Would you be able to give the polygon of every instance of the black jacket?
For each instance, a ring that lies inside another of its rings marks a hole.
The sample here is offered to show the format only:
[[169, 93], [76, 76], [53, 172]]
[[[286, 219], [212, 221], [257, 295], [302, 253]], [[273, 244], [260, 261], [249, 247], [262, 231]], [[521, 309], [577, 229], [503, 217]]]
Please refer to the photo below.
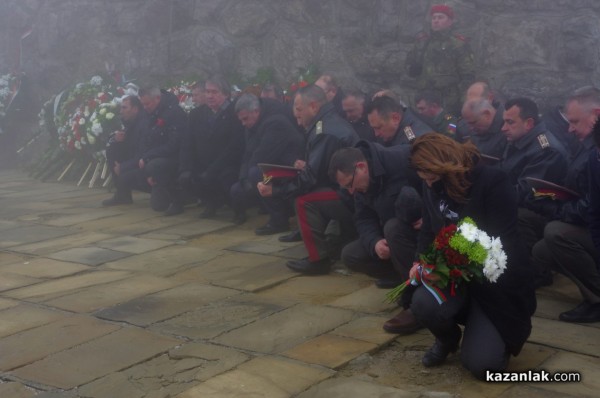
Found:
[[147, 132], [142, 135], [142, 140], [140, 150], [140, 157], [146, 163], [155, 158], [170, 158], [176, 160], [178, 157], [181, 143], [187, 134], [187, 116], [180, 106], [177, 97], [173, 94], [161, 89], [161, 99], [155, 110], [149, 114], [149, 123]]
[[143, 158], [145, 149], [144, 145], [145, 137], [149, 130], [149, 115], [141, 109], [134, 120], [128, 122], [124, 121], [123, 122], [126, 139], [127, 151], [132, 155], [128, 160], [121, 162], [120, 167], [122, 171], [138, 168], [139, 160]]
[[340, 148], [351, 147], [358, 141], [358, 137], [350, 124], [338, 115], [331, 103], [325, 103], [307, 130], [307, 142], [305, 152], [306, 167], [300, 172], [297, 178], [284, 184], [273, 185], [273, 195], [285, 198], [293, 198], [307, 193], [317, 188], [334, 186], [328, 175], [329, 161], [334, 152]]
[[563, 184], [567, 169], [566, 153], [561, 143], [549, 132], [545, 128], [544, 123], [540, 123], [519, 140], [509, 143], [506, 147], [499, 167], [507, 173], [511, 182], [517, 190], [520, 205], [524, 205], [531, 189], [525, 177], [532, 177], [549, 181], [558, 184]]
[[[441, 184], [435, 184], [433, 189], [425, 186], [423, 195], [424, 209], [423, 224], [419, 236], [418, 253], [425, 251], [441, 228], [467, 216], [472, 218], [480, 229], [486, 232], [489, 236], [500, 238], [508, 260], [506, 269], [496, 282], [469, 283], [468, 290], [470, 297], [479, 303], [502, 337], [510, 353], [517, 356], [531, 331], [531, 317], [535, 311], [536, 302], [532, 271], [528, 261], [528, 254], [519, 238], [517, 227], [518, 214], [517, 195], [511, 183], [504, 172], [489, 166], [477, 166], [468, 178], [472, 183], [468, 195], [468, 202], [464, 204], [456, 204], [446, 195]], [[443, 215], [439, 205], [442, 200], [449, 206], [446, 214], [456, 213], [457, 217], [451, 220]]]
[[404, 111], [400, 124], [394, 137], [391, 141], [383, 144], [386, 146], [392, 146], [406, 144], [410, 144], [415, 139], [427, 133], [434, 132], [436, 131], [424, 122], [410, 109], [406, 108]]
[[507, 143], [506, 137], [502, 131], [502, 127], [504, 123], [503, 118], [504, 110], [500, 107], [496, 109], [496, 113], [489, 129], [483, 134], [476, 134], [471, 131], [469, 138], [482, 154], [499, 158], [501, 158], [504, 153]]
[[367, 160], [369, 167], [370, 181], [368, 191], [364, 193], [354, 192], [354, 204], [355, 208], [354, 219], [360, 240], [364, 247], [372, 256], [376, 257], [375, 246], [378, 241], [384, 238], [383, 227], [387, 221], [395, 216], [395, 207], [397, 199], [402, 188], [407, 185], [416, 185], [418, 178], [414, 170], [410, 168], [410, 146], [402, 145], [386, 148], [379, 144], [360, 141], [356, 146], [363, 154]]
[[239, 178], [242, 179], [247, 178], [249, 169], [259, 163], [266, 163], [292, 166], [295, 160], [303, 158], [303, 152], [305, 145], [304, 137], [297, 129], [290, 119], [286, 105], [273, 99], [260, 99], [261, 104], [259, 119], [253, 127], [245, 130], [245, 149], [242, 161]]
[[349, 122], [352, 126], [357, 134], [360, 140], [363, 140], [371, 142], [376, 142], [377, 140], [372, 127], [370, 125], [367, 116], [363, 115], [360, 119], [354, 122]]
[[218, 180], [220, 175], [229, 174], [239, 175], [241, 160], [244, 149], [244, 129], [236, 115], [234, 103], [226, 102], [222, 108], [215, 113], [209, 108], [204, 106], [199, 108], [190, 119], [191, 130], [188, 135], [180, 157], [180, 171], [193, 171], [197, 176], [206, 172], [206, 177], [212, 180]]

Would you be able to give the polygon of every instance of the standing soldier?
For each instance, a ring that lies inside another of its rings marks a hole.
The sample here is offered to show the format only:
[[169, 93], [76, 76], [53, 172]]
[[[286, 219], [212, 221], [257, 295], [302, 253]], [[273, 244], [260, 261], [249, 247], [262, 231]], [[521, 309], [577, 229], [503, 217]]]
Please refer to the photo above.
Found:
[[431, 31], [427, 33], [422, 33], [417, 37], [417, 41], [413, 49], [408, 53], [406, 65], [409, 76], [417, 79], [417, 87], [420, 91], [431, 90], [440, 94], [443, 99], [445, 109], [454, 114], [459, 114], [462, 103], [461, 99], [462, 95], [473, 81], [475, 75], [473, 54], [466, 38], [459, 34], [455, 33], [452, 27], [454, 23], [454, 12], [452, 8], [446, 5], [433, 5], [430, 10], [431, 22]]

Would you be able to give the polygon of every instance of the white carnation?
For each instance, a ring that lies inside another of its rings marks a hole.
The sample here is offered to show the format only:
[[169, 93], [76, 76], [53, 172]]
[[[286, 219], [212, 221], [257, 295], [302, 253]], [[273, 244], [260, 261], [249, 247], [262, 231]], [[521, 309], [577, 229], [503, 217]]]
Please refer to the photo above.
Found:
[[82, 118], [79, 119], [79, 125], [84, 125], [86, 123], [86, 119], [82, 117]]
[[94, 145], [96, 140], [94, 136], [91, 134], [87, 134], [87, 139], [89, 143], [89, 144]]
[[478, 235], [478, 231], [477, 227], [471, 224], [467, 223], [463, 223], [458, 229], [460, 234], [468, 241], [471, 242], [475, 242], [475, 239], [476, 241]]
[[106, 119], [108, 120], [112, 120], [114, 117], [115, 116], [114, 113], [110, 112], [109, 111], [106, 115]]
[[97, 136], [103, 132], [103, 129], [101, 124], [99, 123], [95, 123], [93, 124], [92, 125], [91, 130], [94, 135]]
[[103, 81], [102, 77], [101, 77], [97, 75], [91, 78], [90, 83], [95, 86], [99, 86], [101, 85]]

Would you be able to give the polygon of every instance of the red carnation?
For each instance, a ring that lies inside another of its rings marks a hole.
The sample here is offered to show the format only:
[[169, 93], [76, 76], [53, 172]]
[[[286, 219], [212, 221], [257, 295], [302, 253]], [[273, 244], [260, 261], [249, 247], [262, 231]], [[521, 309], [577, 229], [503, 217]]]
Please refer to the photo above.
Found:
[[290, 87], [290, 90], [293, 92], [297, 90], [298, 89], [298, 85], [296, 83], [292, 83]]
[[309, 84], [305, 81], [300, 81], [299, 83], [299, 87], [301, 87], [302, 88], [307, 86]]
[[165, 120], [160, 118], [159, 117], [156, 121], [156, 126], [160, 127], [164, 127], [165, 125]]

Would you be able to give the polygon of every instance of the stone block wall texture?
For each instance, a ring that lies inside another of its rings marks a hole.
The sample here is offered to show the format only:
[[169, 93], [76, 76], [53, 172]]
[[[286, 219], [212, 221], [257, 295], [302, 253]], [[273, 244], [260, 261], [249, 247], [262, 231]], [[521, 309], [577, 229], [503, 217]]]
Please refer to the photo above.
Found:
[[[165, 81], [193, 75], [206, 76], [219, 72], [229, 75], [253, 76], [259, 68], [272, 67], [279, 82], [286, 86], [298, 75], [298, 69], [311, 65], [336, 74], [343, 85], [354, 85], [368, 91], [383, 87], [392, 87], [408, 101], [413, 95], [413, 81], [404, 74], [405, 56], [418, 32], [427, 27], [427, 12], [433, 1], [417, 0], [1, 0], [0, 5], [0, 72], [11, 70], [16, 62], [20, 40], [22, 45], [22, 70], [28, 74], [38, 93], [53, 93], [75, 80], [86, 78], [110, 65], [137, 81]], [[469, 37], [476, 56], [479, 76], [487, 79], [506, 96], [524, 95], [536, 99], [542, 108], [561, 103], [571, 89], [590, 84], [600, 85], [600, 0], [456, 0], [447, 2], [456, 10], [458, 31]], [[31, 25], [34, 31], [21, 42], [20, 37]]]

